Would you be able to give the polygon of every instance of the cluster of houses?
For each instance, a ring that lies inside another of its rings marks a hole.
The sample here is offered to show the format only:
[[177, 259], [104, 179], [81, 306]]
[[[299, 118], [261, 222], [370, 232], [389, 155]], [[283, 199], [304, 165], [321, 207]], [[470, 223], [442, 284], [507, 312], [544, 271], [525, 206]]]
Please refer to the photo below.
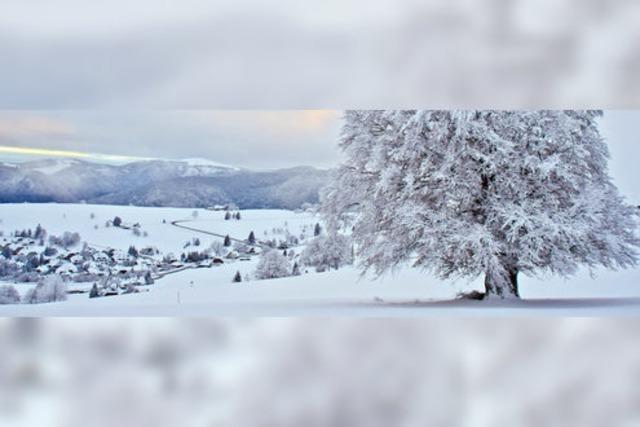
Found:
[[[110, 248], [102, 250], [85, 244], [69, 248], [42, 245], [34, 239], [26, 237], [2, 237], [0, 241], [0, 260], [5, 266], [4, 272], [11, 271], [15, 273], [11, 276], [23, 276], [26, 280], [31, 273], [35, 273], [39, 276], [54, 274], [60, 275], [69, 281], [85, 281], [91, 277], [98, 277], [116, 275], [143, 274], [149, 271], [155, 271], [163, 266], [152, 256], [143, 256], [144, 253], [157, 253], [153, 248], [145, 248], [136, 255], [123, 251]], [[12, 265], [13, 269], [6, 266]]]
[[[7, 236], [0, 234], [0, 282], [26, 283], [38, 282], [48, 275], [61, 276], [68, 285], [69, 293], [89, 292], [91, 296], [105, 296], [139, 291], [141, 286], [148, 286], [161, 276], [189, 268], [208, 268], [218, 266], [228, 262], [247, 261], [269, 248], [281, 250], [291, 258], [294, 254], [290, 248], [298, 245], [298, 238], [282, 230], [274, 230], [274, 234], [285, 234], [285, 239], [257, 240], [253, 232], [246, 241], [232, 240], [227, 235], [223, 242], [216, 242], [208, 248], [200, 248], [200, 242], [197, 238], [182, 248], [187, 251], [176, 256], [171, 253], [163, 254], [150, 245], [139, 249], [133, 246], [124, 250], [82, 243], [79, 234], [67, 232], [60, 236], [49, 236], [40, 225], [34, 230], [17, 231]], [[116, 216], [107, 226], [140, 230], [140, 224], [127, 224]]]
[[221, 204], [209, 206], [205, 208], [206, 210], [211, 211], [233, 211], [238, 210], [238, 206], [232, 203], [227, 203], [229, 204]]
[[[182, 256], [178, 258], [171, 254], [163, 256], [157, 249], [150, 247], [139, 249], [131, 247], [127, 251], [111, 248], [98, 248], [84, 243], [68, 248], [43, 243], [42, 239], [15, 235], [7, 237], [0, 237], [0, 281], [25, 282], [37, 282], [44, 276], [53, 274], [61, 276], [70, 285], [70, 289], [80, 289], [87, 290], [93, 284], [110, 284], [117, 282], [120, 287], [125, 287], [130, 290], [134, 286], [151, 284], [155, 278], [185, 268], [218, 266], [224, 263], [224, 258], [210, 255], [205, 251], [199, 252], [197, 257]], [[241, 256], [234, 251], [229, 251], [227, 259], [236, 259]]]

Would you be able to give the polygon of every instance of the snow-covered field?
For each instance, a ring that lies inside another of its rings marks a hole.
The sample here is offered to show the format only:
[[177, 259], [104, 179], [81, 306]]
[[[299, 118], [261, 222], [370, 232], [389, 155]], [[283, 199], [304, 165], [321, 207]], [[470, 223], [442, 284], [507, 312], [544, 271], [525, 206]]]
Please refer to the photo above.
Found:
[[[590, 315], [640, 313], [640, 270], [616, 272], [598, 271], [593, 279], [586, 270], [567, 280], [555, 277], [534, 279], [523, 276], [521, 282], [522, 296], [529, 301], [508, 304], [467, 301], [441, 301], [453, 298], [459, 290], [480, 289], [481, 280], [444, 282], [426, 273], [407, 268], [376, 280], [371, 277], [362, 278], [354, 267], [319, 274], [312, 270], [302, 276], [271, 280], [230, 283], [237, 270], [244, 276], [252, 274], [259, 257], [252, 257], [251, 261], [228, 261], [219, 267], [186, 270], [168, 275], [156, 281], [147, 292], [103, 298], [88, 299], [87, 294], [69, 295], [68, 301], [45, 304], [0, 305], [0, 316], [164, 316], [221, 315], [244, 316], [267, 315], [319, 315], [408, 316], [442, 314], [483, 314], [498, 315], [511, 314]], [[72, 230], [79, 232], [83, 240], [94, 246], [126, 250], [130, 245], [155, 246], [162, 252], [181, 253], [185, 242], [197, 237], [205, 248], [221, 238], [179, 228], [170, 223], [176, 220], [188, 220], [188, 226], [244, 240], [252, 230], [258, 239], [273, 238], [286, 229], [295, 234], [312, 227], [318, 220], [313, 214], [279, 210], [242, 210], [242, 220], [225, 221], [223, 212], [200, 210], [194, 219], [193, 209], [148, 208], [124, 206], [43, 204], [0, 205], [0, 229], [6, 234], [16, 229], [33, 228], [39, 223], [53, 235]], [[103, 226], [116, 215], [128, 223], [139, 223], [148, 236], [135, 236], [128, 230]], [[15, 284], [26, 287], [34, 284]]]

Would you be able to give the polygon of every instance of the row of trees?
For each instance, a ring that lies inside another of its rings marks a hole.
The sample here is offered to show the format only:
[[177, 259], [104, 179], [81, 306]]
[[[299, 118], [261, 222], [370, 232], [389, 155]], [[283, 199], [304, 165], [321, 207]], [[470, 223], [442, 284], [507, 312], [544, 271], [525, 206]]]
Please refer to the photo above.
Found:
[[32, 229], [17, 230], [12, 234], [16, 237], [27, 238], [31, 238], [35, 240], [42, 241], [46, 239], [47, 235], [47, 231], [39, 223], [33, 232]]
[[354, 249], [350, 237], [336, 233], [331, 234], [318, 236], [310, 242], [300, 255], [299, 262], [292, 260], [293, 256], [287, 256], [287, 251], [269, 250], [263, 253], [254, 273], [254, 277], [259, 280], [271, 279], [301, 275], [300, 266], [314, 267], [316, 271], [321, 272], [333, 269], [337, 270], [354, 262]]
[[21, 303], [30, 304], [46, 303], [59, 301], [63, 301], [67, 299], [67, 285], [59, 275], [51, 275], [40, 279], [36, 286], [28, 290], [22, 299], [14, 286], [8, 285], [0, 285], [0, 304], [17, 304]]
[[75, 232], [70, 232], [66, 231], [62, 235], [58, 236], [53, 235], [49, 236], [49, 244], [53, 246], [62, 247], [60, 248], [68, 249], [75, 246], [79, 244], [81, 240], [79, 233]]
[[226, 220], [236, 219], [234, 220], [239, 220], [241, 219], [241, 215], [239, 211], [234, 213], [231, 212], [226, 210], [224, 218]]

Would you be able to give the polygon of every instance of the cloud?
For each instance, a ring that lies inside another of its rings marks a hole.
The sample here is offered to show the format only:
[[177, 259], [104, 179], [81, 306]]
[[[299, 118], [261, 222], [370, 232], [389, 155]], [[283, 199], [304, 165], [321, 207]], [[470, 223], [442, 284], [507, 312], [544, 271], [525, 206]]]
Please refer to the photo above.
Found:
[[[239, 166], [262, 169], [296, 166], [309, 164], [324, 167], [335, 164], [340, 112], [328, 110], [274, 111], [171, 111], [87, 110], [71, 111], [38, 111], [38, 120], [59, 124], [58, 134], [44, 131], [43, 127], [25, 126], [19, 127], [15, 124], [33, 122], [34, 113], [0, 113], [0, 122], [7, 124], [6, 128], [11, 130], [11, 137], [0, 138], [0, 144], [5, 145], [4, 154], [28, 156], [45, 156], [48, 150], [55, 150], [51, 155], [59, 156], [95, 153], [107, 153], [129, 159], [148, 158], [178, 158], [201, 157]], [[25, 147], [33, 151], [22, 150], [18, 147]]]
[[201, 125], [218, 130], [222, 129], [237, 134], [246, 134], [253, 133], [257, 135], [263, 134], [279, 137], [313, 137], [325, 133], [333, 128], [338, 121], [341, 113], [336, 110], [282, 110], [264, 111], [239, 110], [221, 111], [212, 111], [182, 112], [198, 119]]
[[0, 119], [0, 140], [12, 140], [39, 137], [59, 138], [64, 137], [71, 137], [75, 135], [76, 130], [70, 123], [44, 116], [33, 116], [28, 113], [26, 115], [17, 113], [10, 115], [3, 115]]

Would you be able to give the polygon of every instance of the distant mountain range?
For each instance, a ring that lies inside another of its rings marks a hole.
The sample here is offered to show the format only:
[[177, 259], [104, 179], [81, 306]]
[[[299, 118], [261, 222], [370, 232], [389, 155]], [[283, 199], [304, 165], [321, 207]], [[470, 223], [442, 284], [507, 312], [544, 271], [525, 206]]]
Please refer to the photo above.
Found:
[[299, 167], [269, 171], [254, 171], [220, 164], [202, 159], [140, 161], [121, 165], [102, 164], [73, 159], [48, 159], [19, 163], [0, 163], [0, 203], [33, 202], [87, 203], [168, 207], [203, 207], [231, 203], [243, 208], [298, 208], [304, 203], [317, 203], [319, 191], [328, 178], [328, 171], [307, 167]]

